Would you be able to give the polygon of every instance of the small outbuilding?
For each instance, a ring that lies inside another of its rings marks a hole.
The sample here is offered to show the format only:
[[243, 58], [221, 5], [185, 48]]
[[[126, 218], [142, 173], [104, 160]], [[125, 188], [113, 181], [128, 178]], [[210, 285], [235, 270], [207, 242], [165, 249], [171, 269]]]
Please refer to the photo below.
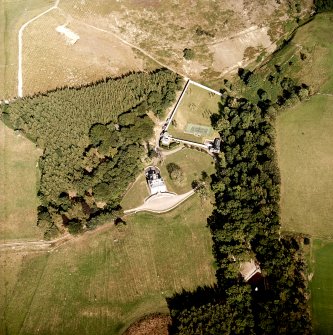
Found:
[[149, 187], [151, 195], [164, 192], [167, 192], [167, 189], [163, 179], [161, 176], [160, 171], [157, 167], [153, 166], [150, 166], [145, 169], [145, 172], [147, 183]]
[[169, 146], [172, 140], [172, 136], [167, 132], [163, 132], [161, 135], [161, 144], [165, 146]]
[[247, 262], [244, 262], [240, 264], [240, 272], [245, 282], [247, 282], [253, 277], [256, 275], [261, 274], [261, 270], [259, 265], [253, 259]]
[[210, 149], [211, 152], [216, 153], [220, 153], [221, 149], [221, 139], [219, 138], [215, 138]]

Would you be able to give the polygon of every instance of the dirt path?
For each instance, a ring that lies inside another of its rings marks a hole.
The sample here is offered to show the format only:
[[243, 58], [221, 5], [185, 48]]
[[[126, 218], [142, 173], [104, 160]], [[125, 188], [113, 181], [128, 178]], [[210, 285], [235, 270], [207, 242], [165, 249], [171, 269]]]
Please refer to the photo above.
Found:
[[164, 157], [165, 157], [173, 154], [185, 148], [183, 145], [180, 145], [174, 149], [170, 150], [161, 150], [160, 148], [160, 152], [163, 158]]
[[74, 236], [69, 234], [70, 233], [67, 233], [60, 237], [60, 238], [49, 241], [42, 240], [36, 241], [23, 241], [7, 242], [0, 244], [0, 252], [3, 251], [9, 250], [22, 251], [49, 251], [54, 249], [64, 243], [74, 238]]
[[124, 211], [125, 215], [133, 214], [139, 212], [144, 211], [156, 213], [164, 213], [169, 211], [175, 208], [195, 193], [195, 189], [188, 192], [180, 195], [169, 193], [159, 193], [150, 197], [146, 200], [144, 204], [138, 207]]
[[52, 7], [36, 16], [31, 19], [21, 26], [19, 30], [18, 37], [18, 80], [17, 93], [18, 97], [22, 97], [23, 95], [23, 79], [22, 60], [23, 40], [23, 33], [25, 29], [28, 25], [47, 13], [53, 10], [58, 8], [58, 5], [60, 0], [56, 0], [55, 4]]

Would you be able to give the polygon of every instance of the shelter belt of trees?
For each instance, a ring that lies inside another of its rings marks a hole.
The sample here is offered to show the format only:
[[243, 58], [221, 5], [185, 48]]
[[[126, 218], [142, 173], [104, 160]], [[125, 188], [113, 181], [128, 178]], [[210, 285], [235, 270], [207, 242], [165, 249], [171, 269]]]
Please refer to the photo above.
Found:
[[[213, 287], [200, 287], [194, 292], [182, 292], [167, 300], [173, 321], [171, 332], [178, 335], [211, 334], [310, 334], [311, 330], [306, 273], [306, 265], [302, 250], [304, 240], [302, 236], [280, 235], [279, 208], [280, 178], [276, 158], [274, 143], [275, 138], [274, 123], [277, 108], [281, 108], [293, 96], [286, 91], [300, 92], [299, 87], [308, 90], [306, 85], [297, 86], [287, 78], [281, 78], [281, 91], [284, 90], [284, 98], [279, 100], [278, 93], [273, 101], [267, 99], [271, 94], [257, 88], [259, 99], [254, 103], [245, 98], [236, 98], [223, 89], [219, 113], [212, 116], [212, 122], [215, 129], [219, 131], [222, 141], [222, 151], [216, 164], [217, 172], [213, 177], [212, 188], [215, 194], [215, 208], [208, 222], [213, 238], [213, 250], [217, 267], [217, 284]], [[252, 259], [259, 262], [263, 277], [252, 284], [245, 283], [240, 273], [240, 264]], [[240, 74], [244, 78], [242, 70]]]

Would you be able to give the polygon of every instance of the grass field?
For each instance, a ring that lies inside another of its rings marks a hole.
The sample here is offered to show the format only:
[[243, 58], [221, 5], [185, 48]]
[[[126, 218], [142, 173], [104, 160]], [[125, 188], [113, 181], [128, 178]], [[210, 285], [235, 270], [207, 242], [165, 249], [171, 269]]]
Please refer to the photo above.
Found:
[[281, 214], [283, 229], [306, 233], [316, 237], [333, 238], [333, 131], [333, 97], [318, 95], [282, 113], [277, 119], [277, 140], [278, 156], [282, 182], [281, 187]]
[[[282, 181], [281, 190], [281, 214], [283, 227], [287, 230], [302, 232], [316, 237], [333, 238], [333, 232], [333, 132], [333, 48], [331, 30], [333, 14], [319, 14], [315, 19], [300, 29], [296, 34], [294, 39], [284, 52], [277, 54], [286, 64], [286, 59], [295, 59], [298, 76], [302, 76], [300, 80], [311, 85], [312, 90], [319, 93], [314, 95], [308, 100], [288, 109], [278, 116], [277, 123], [277, 148]], [[306, 64], [301, 64], [294, 51], [297, 46], [307, 53]]]
[[10, 129], [0, 122], [0, 216], [0, 240], [21, 239], [33, 239], [42, 237], [42, 233], [36, 225], [37, 215], [37, 194], [38, 170], [36, 166], [40, 152], [39, 153], [34, 144], [22, 136], [16, 134]]
[[[311, 261], [310, 266], [314, 276], [310, 283], [313, 319], [313, 323], [315, 334], [331, 334], [333, 330], [333, 312], [332, 308], [333, 288], [333, 271], [331, 258], [333, 249], [333, 243], [324, 241], [332, 241], [333, 235], [333, 126], [333, 60], [332, 27], [333, 13], [324, 13], [316, 16], [314, 20], [299, 29], [291, 43], [284, 49], [275, 55], [271, 64], [277, 61], [284, 69], [286, 74], [292, 76], [309, 85], [314, 95], [307, 100], [281, 113], [277, 119], [277, 145], [279, 164], [281, 175], [281, 216], [283, 229], [308, 234], [313, 238]], [[300, 52], [305, 53], [305, 59], [300, 60]], [[289, 61], [294, 64], [289, 67]]]
[[313, 245], [313, 252], [312, 256], [314, 261], [312, 265], [314, 274], [311, 284], [311, 300], [313, 312], [313, 319], [314, 333], [320, 335], [328, 335], [333, 333], [333, 307], [332, 303], [333, 299], [333, 264], [332, 260], [333, 248], [333, 242], [328, 243], [316, 240]]
[[215, 113], [218, 113], [218, 104], [220, 100], [220, 96], [217, 95], [195, 85], [190, 84], [187, 89], [179, 106], [167, 131], [176, 138], [190, 140], [203, 143], [205, 139], [211, 139], [219, 135], [211, 129], [211, 132], [209, 136], [198, 136], [186, 133], [184, 133], [190, 124], [205, 126], [211, 127], [211, 123], [210, 116]]
[[215, 281], [211, 245], [211, 237], [206, 224], [206, 219], [210, 212], [207, 206], [200, 204], [199, 196], [195, 196], [181, 206], [182, 207], [164, 215], [140, 214], [127, 218], [127, 225], [119, 227], [114, 226], [87, 234], [67, 243], [55, 251], [45, 254], [31, 253], [22, 257], [21, 253], [0, 254], [2, 269], [0, 310], [2, 310], [0, 332], [10, 334], [104, 334], [120, 334], [134, 321], [146, 314], [154, 312], [168, 312], [165, 297], [183, 289], [193, 289], [199, 285], [211, 284]]

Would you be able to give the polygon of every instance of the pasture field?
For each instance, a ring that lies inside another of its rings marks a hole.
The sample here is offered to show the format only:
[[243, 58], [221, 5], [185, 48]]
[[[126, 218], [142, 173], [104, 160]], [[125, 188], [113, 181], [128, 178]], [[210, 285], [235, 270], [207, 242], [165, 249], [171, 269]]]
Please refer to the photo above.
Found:
[[39, 177], [39, 171], [36, 166], [40, 153], [36, 148], [34, 144], [24, 137], [15, 133], [13, 130], [7, 127], [0, 121], [0, 219], [0, 240], [4, 241], [16, 239], [33, 239], [42, 238], [42, 231], [36, 226], [38, 201], [37, 196], [37, 185]]
[[[311, 251], [310, 264], [311, 271], [315, 274], [310, 282], [313, 323], [315, 334], [331, 334], [333, 329], [333, 319], [332, 300], [333, 296], [332, 277], [333, 271], [331, 257], [333, 250], [332, 240], [333, 236], [333, 138], [333, 49], [331, 29], [333, 17], [333, 13], [324, 13], [317, 16], [310, 22], [298, 30], [292, 41], [286, 47], [276, 54], [268, 66], [272, 65], [277, 60], [286, 75], [297, 78], [310, 86], [313, 95], [308, 99], [281, 113], [277, 118], [277, 146], [278, 158], [281, 176], [281, 214], [282, 228], [286, 230], [309, 234], [313, 239]], [[289, 62], [293, 62], [293, 66], [288, 66]]]
[[307, 233], [315, 237], [333, 238], [333, 131], [333, 97], [328, 96], [316, 95], [279, 115], [277, 119], [277, 142], [278, 158], [281, 176], [281, 213], [282, 225], [285, 230]]
[[194, 196], [178, 209], [162, 215], [138, 214], [126, 218], [126, 225], [105, 227], [78, 237], [49, 253], [32, 253], [23, 256], [15, 251], [0, 254], [2, 268], [0, 308], [3, 312], [0, 317], [0, 332], [10, 334], [97, 334], [120, 334], [133, 322], [150, 313], [157, 312], [168, 312], [165, 298], [184, 289], [193, 289], [200, 285], [209, 285], [215, 282], [210, 231], [206, 226], [206, 219], [210, 212], [209, 205], [202, 205], [198, 196]]
[[333, 264], [332, 260], [333, 248], [333, 242], [324, 242], [316, 239], [313, 244], [313, 249], [312, 254], [313, 262], [312, 266], [314, 273], [310, 286], [311, 290], [311, 301], [313, 313], [313, 325], [315, 334], [326, 335], [332, 334], [333, 330], [333, 307], [332, 303], [333, 297]]
[[12, 97], [16, 96], [17, 92], [18, 51], [18, 39], [17, 41], [18, 32], [22, 24], [23, 24], [35, 16], [53, 6], [54, 1], [50, 0], [20, 0], [16, 1], [0, 0], [0, 29], [2, 36], [0, 40], [0, 99]]
[[[215, 113], [218, 113], [218, 104], [220, 100], [220, 96], [190, 83], [176, 112], [170, 125], [167, 131], [174, 137], [186, 140], [190, 140], [196, 142], [203, 143], [205, 139], [213, 139], [214, 137], [218, 137], [218, 133], [212, 130], [210, 116]], [[190, 133], [191, 129], [189, 128], [196, 128], [192, 126], [195, 125], [210, 127], [210, 131], [206, 131], [207, 135], [200, 136]]]

